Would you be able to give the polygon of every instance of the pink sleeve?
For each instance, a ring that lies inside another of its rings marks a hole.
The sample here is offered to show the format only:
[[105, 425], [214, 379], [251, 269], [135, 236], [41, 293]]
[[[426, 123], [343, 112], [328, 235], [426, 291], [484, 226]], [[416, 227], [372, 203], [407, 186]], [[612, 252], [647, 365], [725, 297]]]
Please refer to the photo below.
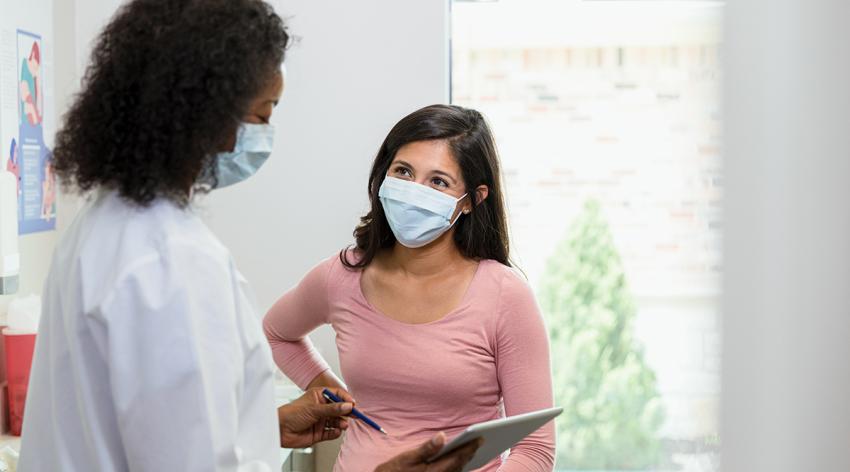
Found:
[[[542, 317], [531, 289], [514, 274], [509, 274], [502, 281], [499, 316], [496, 327], [496, 362], [498, 379], [504, 402], [506, 416], [510, 416], [553, 407], [553, 396], [548, 337]], [[554, 423], [550, 422], [542, 428], [528, 436], [512, 448], [509, 456], [500, 468], [499, 472], [533, 472], [552, 471], [554, 467], [555, 445], [555, 432]]]
[[316, 328], [328, 322], [329, 306], [327, 289], [329, 273], [335, 258], [330, 258], [312, 269], [297, 286], [287, 292], [273, 305], [264, 318], [263, 326], [265, 334], [271, 346], [273, 356], [276, 364], [296, 385], [303, 389], [317, 376], [330, 367], [316, 350], [307, 335]]

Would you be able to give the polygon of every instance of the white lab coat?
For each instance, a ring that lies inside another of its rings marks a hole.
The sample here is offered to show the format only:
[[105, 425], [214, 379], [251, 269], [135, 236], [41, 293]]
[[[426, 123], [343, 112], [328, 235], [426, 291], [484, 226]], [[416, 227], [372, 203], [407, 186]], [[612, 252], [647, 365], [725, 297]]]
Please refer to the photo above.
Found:
[[44, 305], [26, 406], [19, 470], [23, 472], [93, 471], [279, 471], [280, 443], [274, 397], [272, 356], [253, 306], [229, 254], [197, 216], [162, 200], [145, 209], [133, 207], [112, 193], [103, 193], [83, 210], [57, 247], [44, 291]]

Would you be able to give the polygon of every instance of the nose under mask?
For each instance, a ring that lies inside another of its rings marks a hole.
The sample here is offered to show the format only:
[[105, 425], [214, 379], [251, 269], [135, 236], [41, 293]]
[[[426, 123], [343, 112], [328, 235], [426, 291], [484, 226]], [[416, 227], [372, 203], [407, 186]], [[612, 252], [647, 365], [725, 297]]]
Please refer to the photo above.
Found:
[[456, 221], [460, 218], [461, 214], [452, 219], [458, 204], [467, 194], [457, 198], [439, 191], [417, 183], [387, 176], [379, 189], [379, 198], [391, 229], [399, 243], [409, 248], [418, 248], [426, 245], [434, 241], [451, 228]]
[[216, 157], [217, 183], [214, 188], [223, 188], [240, 182], [254, 175], [267, 160], [272, 151], [274, 139], [274, 127], [269, 124], [242, 123], [237, 133], [237, 138], [233, 151], [219, 153]]

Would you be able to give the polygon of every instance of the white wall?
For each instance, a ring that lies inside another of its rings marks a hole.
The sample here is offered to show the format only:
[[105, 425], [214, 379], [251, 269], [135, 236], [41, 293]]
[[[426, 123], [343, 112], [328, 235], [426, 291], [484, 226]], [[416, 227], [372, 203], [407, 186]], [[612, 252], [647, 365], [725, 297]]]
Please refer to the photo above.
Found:
[[751, 472], [850, 471], [848, 443], [850, 436], [850, 259], [850, 132], [850, 58], [848, 54], [850, 5], [845, 1], [803, 2], [791, 0], [734, 0], [726, 3], [726, 108], [725, 299], [722, 419], [723, 470], [727, 472]]
[[[241, 184], [214, 192], [202, 205], [210, 226], [232, 251], [238, 266], [255, 289], [260, 307], [264, 311], [313, 266], [353, 242], [352, 231], [367, 206], [366, 184], [371, 162], [388, 130], [401, 118], [419, 107], [448, 100], [448, 5], [446, 0], [425, 0], [414, 2], [374, 0], [323, 2], [293, 0], [276, 2], [277, 10], [287, 18], [291, 33], [301, 38], [287, 53], [287, 81], [284, 96], [272, 120], [277, 129], [275, 151], [258, 175]], [[336, 348], [327, 328], [314, 338], [322, 352], [336, 365]]]
[[[125, 2], [119, 0], [71, 0], [75, 5], [72, 11], [64, 19], [68, 22], [72, 21], [75, 29], [75, 36], [73, 45], [76, 57], [76, 80], [81, 77], [90, 58], [92, 43], [120, 5]], [[53, 0], [58, 3], [63, 0]]]
[[[5, 314], [8, 303], [16, 297], [31, 294], [41, 294], [43, 283], [49, 269], [53, 250], [62, 233], [74, 217], [77, 209], [77, 198], [60, 194], [57, 203], [57, 230], [21, 236], [19, 240], [19, 248], [21, 259], [20, 286], [17, 294], [0, 296], [0, 322], [5, 322]], [[75, 24], [62, 19], [73, 18], [75, 1], [71, 0], [53, 0], [53, 17], [52, 42], [44, 44], [52, 49], [53, 67], [52, 82], [46, 86], [52, 88], [52, 92], [46, 95], [54, 97], [55, 102], [53, 108], [54, 113], [53, 123], [57, 123], [68, 106], [78, 83], [76, 76]]]

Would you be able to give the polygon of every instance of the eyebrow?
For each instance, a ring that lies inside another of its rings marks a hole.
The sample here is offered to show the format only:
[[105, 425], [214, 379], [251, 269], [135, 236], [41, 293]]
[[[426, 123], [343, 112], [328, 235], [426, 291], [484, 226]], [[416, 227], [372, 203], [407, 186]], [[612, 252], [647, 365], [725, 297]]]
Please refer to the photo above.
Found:
[[443, 171], [437, 170], [436, 170], [432, 173], [439, 175], [445, 176], [447, 178], [453, 182], [451, 183], [457, 183], [457, 179], [454, 177]]
[[[431, 173], [446, 177], [454, 183], [457, 183], [457, 179], [446, 172], [439, 170], [435, 170]], [[401, 160], [397, 160], [393, 165], [403, 165], [409, 168], [413, 169], [415, 167], [405, 161]]]

